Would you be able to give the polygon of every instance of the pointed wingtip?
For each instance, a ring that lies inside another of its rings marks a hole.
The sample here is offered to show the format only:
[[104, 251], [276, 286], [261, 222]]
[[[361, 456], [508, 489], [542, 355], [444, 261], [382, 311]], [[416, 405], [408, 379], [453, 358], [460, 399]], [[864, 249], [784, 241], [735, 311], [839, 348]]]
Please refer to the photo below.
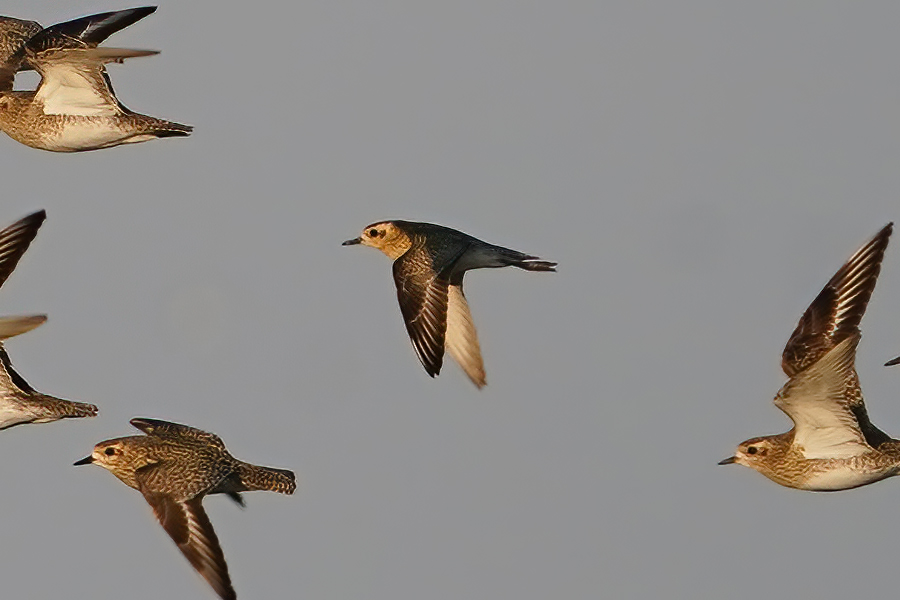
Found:
[[37, 315], [6, 317], [0, 317], [0, 340], [4, 340], [30, 331], [38, 327], [47, 321], [47, 315], [41, 314]]
[[897, 357], [888, 361], [883, 365], [885, 366], [896, 366], [894, 365], [900, 364], [900, 356]]

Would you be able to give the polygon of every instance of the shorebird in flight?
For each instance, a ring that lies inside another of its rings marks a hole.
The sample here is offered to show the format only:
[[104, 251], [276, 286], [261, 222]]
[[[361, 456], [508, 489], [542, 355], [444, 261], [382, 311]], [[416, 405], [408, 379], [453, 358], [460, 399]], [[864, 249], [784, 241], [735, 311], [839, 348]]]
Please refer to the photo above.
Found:
[[428, 223], [393, 220], [377, 222], [367, 226], [359, 237], [345, 241], [343, 245], [361, 244], [379, 249], [393, 260], [393, 274], [400, 306], [406, 327], [416, 353], [427, 373], [433, 378], [440, 373], [445, 349], [454, 358], [475, 385], [480, 388], [486, 385], [486, 377], [476, 330], [463, 289], [463, 276], [467, 270], [512, 266], [531, 271], [554, 271], [558, 263], [541, 260], [537, 257], [487, 243], [454, 229]]
[[242, 492], [260, 490], [292, 494], [296, 486], [294, 472], [249, 464], [234, 458], [218, 436], [189, 426], [147, 418], [134, 418], [129, 423], [146, 434], [107, 440], [96, 444], [91, 455], [73, 464], [81, 465], [94, 463], [106, 469], [127, 485], [141, 492], [152, 508], [159, 522], [191, 564], [223, 600], [234, 600], [236, 596], [217, 536], [202, 505], [203, 498], [210, 494], [224, 493], [243, 506]]
[[[69, 418], [94, 417], [99, 410], [94, 405], [66, 400], [44, 394], [31, 387], [24, 378], [15, 371], [4, 344], [0, 341], [0, 430], [26, 423], [44, 423]], [[18, 221], [0, 232], [0, 286], [7, 279], [30, 244], [46, 217], [45, 211], [40, 210]], [[15, 336], [35, 328], [46, 321], [45, 314], [0, 318], [0, 340]]]
[[[0, 130], [21, 143], [39, 149], [61, 152], [86, 151], [166, 137], [190, 135], [192, 127], [133, 112], [119, 102], [112, 87], [105, 65], [111, 62], [122, 62], [127, 58], [154, 55], [156, 51], [98, 47], [107, 37], [154, 12], [157, 7], [143, 7], [97, 14], [43, 28], [36, 22], [0, 16]], [[41, 82], [35, 91], [13, 91], [15, 73], [34, 69], [41, 75]]]
[[893, 225], [888, 224], [841, 267], [807, 309], [784, 349], [781, 367], [790, 379], [775, 396], [775, 404], [791, 418], [795, 426], [786, 433], [753, 438], [740, 443], [735, 454], [718, 464], [738, 464], [750, 467], [783, 486], [810, 491], [833, 491], [860, 487], [900, 473], [900, 440], [893, 439], [871, 423], [866, 410], [854, 364], [856, 348], [860, 338], [859, 325], [875, 286]]

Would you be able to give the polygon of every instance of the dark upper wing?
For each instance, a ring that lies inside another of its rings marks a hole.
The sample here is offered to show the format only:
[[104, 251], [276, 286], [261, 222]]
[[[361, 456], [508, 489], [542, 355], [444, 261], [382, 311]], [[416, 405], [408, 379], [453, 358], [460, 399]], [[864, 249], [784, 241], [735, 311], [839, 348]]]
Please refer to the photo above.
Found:
[[236, 600], [236, 594], [232, 586], [223, 552], [211, 523], [202, 506], [202, 495], [183, 502], [174, 501], [169, 495], [151, 492], [143, 494], [160, 523], [190, 563], [223, 600]]
[[114, 33], [132, 24], [154, 12], [157, 7], [140, 7], [124, 10], [100, 13], [79, 18], [50, 26], [33, 35], [26, 44], [32, 52], [37, 52], [50, 49], [95, 47]]
[[12, 224], [0, 232], [0, 287], [12, 272], [36, 235], [38, 230], [46, 217], [45, 210], [40, 210]]
[[782, 364], [784, 372], [790, 377], [807, 368], [842, 341], [859, 332], [859, 325], [875, 286], [886, 247], [894, 224], [889, 223], [850, 258], [832, 278], [804, 313], [784, 350]]
[[157, 419], [145, 418], [134, 418], [130, 420], [130, 424], [148, 435], [167, 438], [198, 440], [222, 449], [226, 448], [221, 439], [217, 435], [189, 426]]
[[[427, 373], [433, 377], [441, 371], [444, 350], [448, 304], [449, 269], [420, 243], [415, 243], [410, 249], [393, 263], [393, 272], [399, 303], [407, 330], [416, 352]], [[442, 272], [434, 270], [444, 265]]]

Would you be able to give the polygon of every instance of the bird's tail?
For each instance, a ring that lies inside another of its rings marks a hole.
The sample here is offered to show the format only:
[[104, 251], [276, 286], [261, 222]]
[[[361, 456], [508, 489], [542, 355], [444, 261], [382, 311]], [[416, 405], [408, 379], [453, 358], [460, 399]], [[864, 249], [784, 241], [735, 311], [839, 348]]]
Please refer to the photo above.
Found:
[[39, 423], [52, 421], [69, 418], [86, 418], [95, 417], [99, 412], [98, 407], [92, 404], [66, 400], [40, 394], [39, 398], [43, 401], [40, 406], [36, 411], [38, 415], [35, 422]]
[[155, 136], [160, 138], [167, 137], [172, 137], [189, 136], [193, 130], [193, 126], [178, 124], [180, 123], [169, 122], [165, 122], [165, 125], [156, 128], [154, 132]]
[[277, 492], [290, 495], [295, 491], [296, 487], [295, 475], [292, 471], [259, 466], [247, 463], [243, 463], [239, 470], [239, 474], [241, 481], [246, 488], [246, 491], [253, 491], [260, 490]]
[[535, 256], [526, 255], [520, 260], [512, 263], [512, 265], [525, 270], [534, 271], [548, 271], [555, 272], [558, 263], [549, 261], [544, 261]]
[[142, 117], [143, 120], [138, 135], [144, 135], [149, 134], [158, 138], [182, 136], [189, 136], [193, 130], [193, 126], [172, 122], [161, 119]]
[[538, 257], [500, 246], [481, 243], [484, 245], [476, 247], [475, 252], [477, 257], [469, 268], [499, 267], [512, 266], [531, 271], [555, 271], [558, 263], [542, 260]]
[[503, 257], [508, 265], [531, 271], [556, 271], [557, 262], [545, 261], [536, 256], [526, 254], [506, 248], [500, 248]]

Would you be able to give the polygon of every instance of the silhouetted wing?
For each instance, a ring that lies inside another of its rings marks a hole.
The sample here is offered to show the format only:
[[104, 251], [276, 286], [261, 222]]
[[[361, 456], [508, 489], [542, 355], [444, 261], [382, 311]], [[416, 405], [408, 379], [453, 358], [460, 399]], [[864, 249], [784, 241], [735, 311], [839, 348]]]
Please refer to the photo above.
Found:
[[40, 31], [39, 35], [34, 34], [28, 45], [36, 50], [56, 48], [95, 46], [101, 43], [112, 34], [155, 12], [157, 7], [149, 6], [95, 14], [56, 24]]
[[223, 552], [211, 523], [202, 506], [202, 495], [184, 502], [176, 502], [169, 495], [158, 493], [144, 493], [145, 498], [152, 508], [158, 520], [190, 563], [206, 580], [223, 600], [236, 600], [236, 594], [232, 586]]
[[791, 418], [795, 425], [793, 443], [800, 448], [806, 459], [846, 458], [863, 454], [871, 450], [866, 440], [846, 395], [850, 378], [855, 376], [854, 365], [855, 352], [860, 336], [856, 334], [843, 340], [812, 365], [795, 376], [784, 386], [774, 400], [775, 404]]
[[46, 217], [45, 210], [40, 210], [16, 222], [0, 231], [0, 287], [5, 282], [14, 269], [36, 235], [38, 230]]
[[448, 305], [445, 348], [477, 387], [483, 387], [486, 383], [485, 372], [476, 330], [460, 281], [459, 285], [450, 284], [448, 290]]
[[130, 424], [146, 434], [159, 437], [188, 439], [199, 440], [222, 449], [226, 449], [224, 443], [218, 435], [189, 426], [157, 419], [145, 418], [134, 418], [130, 420]]
[[842, 341], [859, 332], [859, 325], [875, 286], [886, 247], [894, 225], [890, 223], [851, 257], [832, 278], [804, 313], [783, 352], [782, 365], [784, 372], [791, 377], [813, 364], [822, 356]]

